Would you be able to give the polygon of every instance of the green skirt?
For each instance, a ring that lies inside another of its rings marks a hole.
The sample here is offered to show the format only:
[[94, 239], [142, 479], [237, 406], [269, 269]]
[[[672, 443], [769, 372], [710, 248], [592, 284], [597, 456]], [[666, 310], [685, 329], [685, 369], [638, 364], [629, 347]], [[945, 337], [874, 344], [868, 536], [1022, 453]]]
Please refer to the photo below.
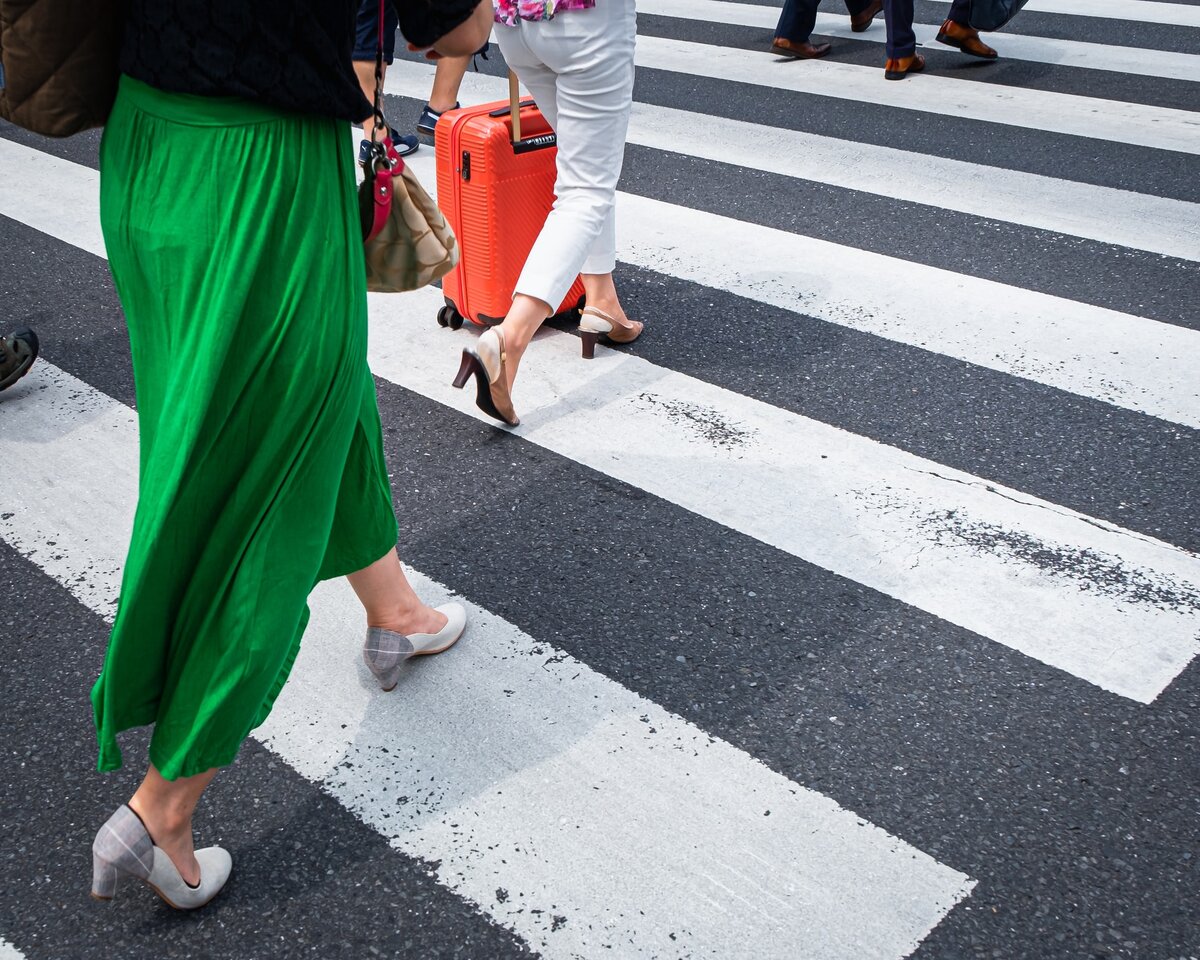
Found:
[[131, 727], [154, 724], [149, 759], [168, 780], [231, 763], [248, 733], [266, 718], [291, 669], [308, 616], [307, 597], [316, 582], [367, 567], [395, 547], [397, 530], [388, 484], [374, 383], [367, 364], [366, 287], [348, 123], [280, 112], [244, 100], [169, 94], [125, 77], [101, 146], [101, 219], [116, 289], [125, 312], [131, 343], [140, 437], [139, 496], [116, 619], [100, 677], [92, 692], [101, 771], [122, 765], [116, 735]]

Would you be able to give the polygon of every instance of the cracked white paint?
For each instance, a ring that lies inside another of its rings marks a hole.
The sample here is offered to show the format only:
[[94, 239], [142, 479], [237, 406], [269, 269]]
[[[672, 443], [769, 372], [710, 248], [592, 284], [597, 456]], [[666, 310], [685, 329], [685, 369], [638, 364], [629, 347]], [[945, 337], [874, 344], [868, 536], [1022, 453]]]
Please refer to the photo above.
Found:
[[2, 938], [0, 938], [0, 960], [25, 960], [24, 955], [11, 944]]
[[[469, 633], [451, 653], [413, 664], [395, 693], [382, 695], [361, 662], [362, 612], [347, 583], [322, 584], [310, 598], [311, 619], [291, 679], [257, 738], [388, 839], [394, 847], [433, 864], [438, 879], [523, 938], [546, 960], [677, 957], [718, 960], [792, 960], [797, 942], [813, 960], [900, 960], [974, 887], [974, 881], [738, 750], [471, 603]], [[23, 429], [0, 434], [0, 512], [13, 514], [4, 538], [97, 612], [110, 617], [131, 525], [138, 478], [135, 413], [47, 363], [39, 363], [4, 402]], [[414, 586], [431, 603], [449, 599], [445, 588], [413, 571]], [[87, 477], [87, 483], [61, 484], [63, 477]]]
[[[518, 432], [525, 438], [780, 549], [938, 616], [1120, 695], [1150, 703], [1200, 650], [1200, 622], [1194, 614], [1071, 588], [1036, 565], [950, 543], [931, 543], [922, 521], [945, 510], [1065, 549], [1092, 549], [1187, 592], [1200, 585], [1200, 558], [1186, 551], [1032, 498], [1017, 504], [1016, 492], [643, 361], [604, 350], [591, 364], [577, 360], [578, 340], [549, 332], [524, 361], [516, 402], [525, 422]], [[1195, 333], [992, 283], [1000, 296], [983, 298], [993, 316], [969, 315], [976, 296], [951, 296], [985, 282], [937, 270], [951, 284], [922, 305], [904, 293], [927, 268], [875, 256], [869, 274], [848, 270], [847, 249], [808, 240], [825, 257], [792, 262], [796, 236], [624, 194], [621, 198], [622, 237], [633, 222], [642, 251], [687, 241], [697, 282], [719, 281], [765, 299], [843, 285], [846, 297], [856, 296], [860, 314], [884, 313], [883, 299], [894, 300], [895, 316], [907, 315], [966, 347], [977, 340], [986, 320], [1003, 329], [1019, 328], [1039, 346], [1053, 349], [1062, 334], [1071, 350], [1101, 359], [1105, 350], [1138, 358], [1128, 371], [1196, 421]], [[371, 351], [376, 373], [477, 417], [469, 391], [452, 391], [447, 384], [463, 340], [427, 321], [441, 303], [440, 291], [430, 288], [404, 297], [373, 297]], [[21, 176], [0, 180], [0, 212], [89, 249], [98, 243], [93, 172], [0, 140], [0, 159], [16, 158]], [[752, 432], [761, 455], [739, 460], [727, 450], [697, 441], [694, 429], [630, 401], [648, 392], [671, 404], [708, 406], [722, 420]], [[732, 246], [757, 265], [752, 284], [721, 274], [712, 253]], [[882, 513], [847, 492], [864, 486], [895, 493], [907, 507]], [[863, 303], [862, 276], [889, 294], [875, 305]], [[648, 265], [661, 271], [672, 258], [660, 254]], [[954, 307], [941, 313], [929, 308], [939, 300]]]
[[[522, 418], [521, 437], [755, 539], [891, 596], [1125, 697], [1150, 703], [1200, 651], [1200, 611], [1194, 605], [1147, 601], [1126, 591], [1104, 592], [1079, 568], [1073, 577], [1007, 550], [981, 550], [968, 539], [940, 536], [928, 528], [929, 517], [953, 512], [965, 524], [995, 528], [1069, 558], [1084, 552], [1113, 557], [1116, 568], [1182, 597], [1200, 594], [1200, 558], [1186, 550], [641, 360], [606, 349], [588, 364], [578, 360], [578, 340], [547, 331], [523, 360], [515, 401]], [[371, 362], [376, 374], [481, 419], [470, 391], [455, 391], [447, 384], [465, 337], [413, 319], [434, 314], [441, 293], [430, 289], [402, 298], [371, 296]], [[664, 415], [670, 405], [705, 411], [715, 425], [734, 424], [753, 437], [752, 453], [744, 457], [716, 442], [701, 440], [692, 421]], [[656, 406], [632, 402], [646, 393], [658, 398]], [[855, 496], [855, 490], [873, 491], [874, 497]]]

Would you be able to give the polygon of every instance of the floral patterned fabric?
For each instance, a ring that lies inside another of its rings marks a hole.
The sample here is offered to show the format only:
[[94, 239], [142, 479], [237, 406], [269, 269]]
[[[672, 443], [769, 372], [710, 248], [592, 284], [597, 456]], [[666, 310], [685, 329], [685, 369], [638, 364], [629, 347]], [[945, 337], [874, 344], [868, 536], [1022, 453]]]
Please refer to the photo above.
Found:
[[493, 0], [496, 22], [510, 26], [515, 26], [518, 19], [534, 21], [551, 19], [558, 13], [569, 10], [589, 9], [595, 7], [595, 0]]

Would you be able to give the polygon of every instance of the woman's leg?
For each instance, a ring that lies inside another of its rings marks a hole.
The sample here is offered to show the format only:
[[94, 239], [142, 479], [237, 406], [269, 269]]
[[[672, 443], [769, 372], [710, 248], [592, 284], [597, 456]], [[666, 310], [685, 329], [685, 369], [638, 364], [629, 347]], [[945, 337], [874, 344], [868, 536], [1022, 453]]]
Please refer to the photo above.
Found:
[[394, 549], [369, 566], [348, 575], [349, 582], [365, 608], [368, 627], [380, 627], [406, 636], [416, 634], [436, 634], [447, 624], [445, 615], [421, 602], [409, 584]]
[[195, 858], [192, 828], [192, 818], [199, 799], [218, 771], [214, 768], [196, 775], [168, 782], [151, 763], [142, 783], [127, 805], [138, 815], [154, 843], [170, 856], [184, 881], [195, 887], [200, 881], [200, 868]]
[[596, 308], [620, 321], [628, 320], [619, 299], [612, 272], [602, 274], [584, 273], [581, 276], [585, 290], [586, 305]]
[[[636, 21], [632, 2], [614, 0], [594, 9], [563, 13], [551, 21], [528, 23], [496, 32], [503, 54], [531, 93], [558, 136], [556, 201], [517, 282], [513, 304], [500, 327], [508, 357], [506, 367], [511, 388], [522, 355], [539, 326], [563, 300], [577, 272], [584, 268], [588, 299], [612, 304], [617, 300], [608, 258], [615, 260], [615, 191], [621, 170], [631, 102]], [[592, 28], [585, 38], [570, 29], [580, 24]], [[607, 270], [593, 267], [602, 262]]]

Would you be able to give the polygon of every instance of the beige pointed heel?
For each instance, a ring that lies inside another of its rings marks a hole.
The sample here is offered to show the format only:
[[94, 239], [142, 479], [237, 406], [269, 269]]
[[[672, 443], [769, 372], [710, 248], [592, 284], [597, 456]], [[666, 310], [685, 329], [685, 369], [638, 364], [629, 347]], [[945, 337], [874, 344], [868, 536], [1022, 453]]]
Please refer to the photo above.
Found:
[[513, 407], [507, 383], [507, 356], [502, 332], [497, 328], [490, 328], [481, 335], [474, 347], [464, 347], [458, 373], [452, 383], [455, 388], [463, 388], [472, 375], [476, 383], [476, 403], [481, 410], [490, 416], [511, 426], [518, 426], [520, 421]]

